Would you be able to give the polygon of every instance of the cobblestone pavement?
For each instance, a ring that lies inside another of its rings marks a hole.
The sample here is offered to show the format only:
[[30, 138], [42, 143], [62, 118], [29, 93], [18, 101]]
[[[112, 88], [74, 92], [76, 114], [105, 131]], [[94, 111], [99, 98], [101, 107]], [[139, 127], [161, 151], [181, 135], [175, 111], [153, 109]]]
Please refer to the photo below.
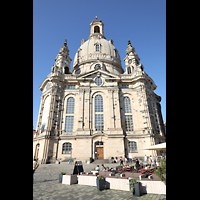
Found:
[[[164, 200], [166, 197], [166, 195], [156, 194], [145, 194], [140, 197], [133, 196], [130, 192], [126, 191], [115, 190], [109, 189], [101, 191], [97, 190], [96, 187], [75, 184], [71, 185], [65, 185], [58, 182], [58, 176], [61, 171], [68, 173], [72, 173], [74, 166], [66, 163], [59, 164], [54, 164], [40, 165], [36, 171], [34, 175], [33, 188], [33, 200], [45, 199], [52, 200], [65, 200], [69, 199], [73, 200], [94, 200], [98, 199], [103, 200], [124, 200], [128, 199], [135, 200], [137, 199], [142, 200]], [[96, 164], [83, 164], [84, 171], [88, 171], [96, 167]], [[105, 166], [114, 167], [117, 165], [115, 164], [105, 164]]]

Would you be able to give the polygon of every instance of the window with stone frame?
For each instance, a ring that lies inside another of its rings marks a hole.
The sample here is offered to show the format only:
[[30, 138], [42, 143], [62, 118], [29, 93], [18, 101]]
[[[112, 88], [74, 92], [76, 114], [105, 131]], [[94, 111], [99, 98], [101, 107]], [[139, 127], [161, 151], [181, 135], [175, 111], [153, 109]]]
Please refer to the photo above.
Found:
[[69, 97], [67, 100], [66, 116], [65, 125], [65, 132], [73, 132], [74, 118], [75, 99], [73, 97]]
[[63, 143], [62, 148], [62, 154], [71, 154], [72, 152], [72, 144], [68, 142], [64, 142], [66, 143]]
[[132, 112], [130, 98], [128, 97], [124, 97], [123, 100], [124, 110], [125, 126], [125, 130], [128, 131], [134, 131], [134, 127], [133, 122]]
[[96, 95], [95, 98], [95, 128], [97, 131], [101, 131], [104, 130], [104, 121], [103, 106], [103, 97], [100, 95]]
[[96, 44], [96, 52], [100, 52], [100, 45], [98, 44]]
[[137, 143], [134, 141], [129, 141], [128, 144], [128, 148], [130, 153], [136, 153], [137, 151]]

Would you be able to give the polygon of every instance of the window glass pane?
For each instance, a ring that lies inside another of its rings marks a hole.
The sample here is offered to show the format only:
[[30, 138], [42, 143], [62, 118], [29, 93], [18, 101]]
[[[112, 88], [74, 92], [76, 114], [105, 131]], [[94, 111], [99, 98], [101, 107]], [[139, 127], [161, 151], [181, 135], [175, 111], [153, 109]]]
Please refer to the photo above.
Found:
[[68, 89], [75, 89], [75, 85], [68, 85]]
[[71, 154], [72, 152], [72, 147], [71, 143], [64, 143], [62, 147], [62, 154]]
[[95, 84], [98, 86], [100, 86], [102, 83], [102, 79], [100, 78], [96, 78], [95, 80]]
[[123, 98], [124, 108], [124, 113], [132, 113], [131, 108], [130, 98], [129, 97], [125, 97]]
[[74, 120], [74, 116], [66, 116], [65, 130], [65, 132], [73, 132], [73, 126]]
[[96, 51], [99, 52], [99, 45], [96, 45]]
[[121, 88], [129, 88], [129, 85], [122, 85]]
[[101, 95], [97, 95], [96, 97], [95, 95], [95, 112], [103, 112], [103, 99]]
[[125, 115], [125, 123], [126, 131], [133, 131], [134, 130], [133, 125], [132, 115]]
[[137, 143], [133, 141], [129, 141], [129, 152], [133, 153], [136, 152], [137, 152]]
[[69, 97], [71, 98], [68, 98], [67, 103], [67, 109], [66, 113], [69, 114], [74, 114], [74, 107], [75, 99], [73, 97]]
[[96, 130], [103, 130], [104, 128], [104, 119], [103, 114], [95, 114], [95, 126]]

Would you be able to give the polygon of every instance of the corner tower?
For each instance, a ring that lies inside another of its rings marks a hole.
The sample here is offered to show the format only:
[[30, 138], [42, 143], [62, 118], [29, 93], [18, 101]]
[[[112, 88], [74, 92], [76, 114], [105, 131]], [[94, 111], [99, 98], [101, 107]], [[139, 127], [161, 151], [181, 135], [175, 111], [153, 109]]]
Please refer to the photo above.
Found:
[[67, 46], [67, 40], [65, 39], [64, 45], [61, 47], [59, 52], [56, 58], [55, 59], [56, 62], [55, 63], [52, 67], [52, 71], [53, 73], [58, 71], [62, 74], [69, 74], [70, 72], [70, 64], [72, 60], [69, 56], [69, 50]]
[[140, 60], [139, 56], [138, 55], [137, 53], [136, 55], [135, 49], [131, 44], [130, 40], [128, 40], [128, 45], [126, 51], [126, 57], [124, 59], [126, 67], [125, 75], [126, 74], [132, 74], [137, 71], [143, 71], [144, 69], [143, 65], [139, 62]]

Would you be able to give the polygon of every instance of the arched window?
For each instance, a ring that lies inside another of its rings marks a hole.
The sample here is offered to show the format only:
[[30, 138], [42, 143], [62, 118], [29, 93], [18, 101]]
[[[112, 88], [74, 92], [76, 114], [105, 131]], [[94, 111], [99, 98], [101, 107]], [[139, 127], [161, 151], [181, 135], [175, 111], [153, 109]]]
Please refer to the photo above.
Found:
[[101, 95], [96, 95], [95, 98], [95, 112], [103, 112], [103, 99]]
[[104, 121], [103, 106], [103, 97], [100, 95], [96, 95], [95, 98], [95, 129], [98, 130], [102, 131], [104, 128]]
[[133, 153], [137, 152], [137, 143], [134, 141], [129, 141], [128, 145], [129, 149], [130, 154], [131, 153]]
[[63, 142], [62, 149], [62, 154], [71, 154], [72, 152], [72, 144], [68, 142], [64, 143]]
[[131, 105], [130, 98], [128, 97], [124, 97], [123, 100], [124, 108], [125, 124], [126, 131], [134, 131], [133, 121], [132, 114]]
[[66, 67], [64, 69], [64, 74], [68, 74], [69, 73], [69, 69], [70, 68]]
[[99, 26], [95, 26], [94, 29], [94, 33], [100, 33], [100, 29]]
[[100, 51], [100, 47], [99, 44], [96, 44], [96, 52], [99, 52]]
[[131, 68], [129, 66], [127, 69], [128, 74], [131, 74]]
[[74, 116], [74, 111], [75, 99], [73, 97], [69, 97], [67, 100], [67, 104], [66, 115], [65, 128], [65, 132], [73, 132]]
[[129, 97], [125, 97], [123, 98], [124, 108], [124, 113], [132, 113], [131, 109], [130, 98]]
[[73, 97], [69, 97], [71, 98], [68, 98], [67, 103], [67, 108], [66, 113], [69, 114], [74, 114], [74, 107], [75, 99]]

